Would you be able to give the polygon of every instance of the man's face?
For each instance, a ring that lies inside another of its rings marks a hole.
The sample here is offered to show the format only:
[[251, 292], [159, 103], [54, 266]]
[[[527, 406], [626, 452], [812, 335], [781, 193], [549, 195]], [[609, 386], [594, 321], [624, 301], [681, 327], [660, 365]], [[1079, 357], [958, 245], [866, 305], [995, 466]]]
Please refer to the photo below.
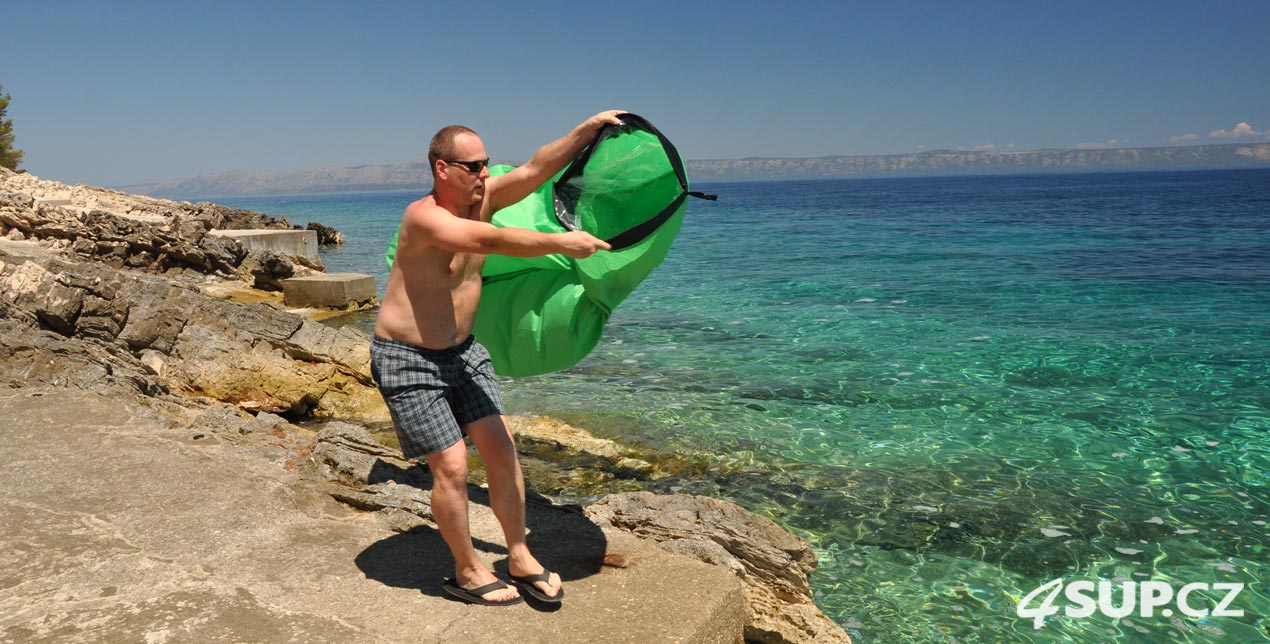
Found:
[[[446, 180], [459, 194], [466, 195], [470, 198], [470, 203], [477, 203], [484, 195], [485, 181], [490, 175], [487, 167], [483, 167], [477, 172], [473, 172], [467, 167], [458, 163], [446, 163]], [[483, 143], [478, 136], [464, 133], [455, 138], [457, 154], [451, 161], [462, 162], [485, 161], [488, 157]]]

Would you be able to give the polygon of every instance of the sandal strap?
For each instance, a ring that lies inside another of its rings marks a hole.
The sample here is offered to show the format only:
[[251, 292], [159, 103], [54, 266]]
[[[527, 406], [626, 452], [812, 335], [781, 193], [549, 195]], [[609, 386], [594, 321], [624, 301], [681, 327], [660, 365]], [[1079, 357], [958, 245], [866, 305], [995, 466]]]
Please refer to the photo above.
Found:
[[550, 570], [544, 569], [543, 572], [535, 575], [517, 576], [518, 579], [533, 583], [540, 582], [548, 582], [552, 573]]
[[468, 589], [459, 588], [470, 594], [481, 597], [493, 591], [502, 589], [508, 586], [500, 580], [497, 580], [493, 582], [476, 588]]

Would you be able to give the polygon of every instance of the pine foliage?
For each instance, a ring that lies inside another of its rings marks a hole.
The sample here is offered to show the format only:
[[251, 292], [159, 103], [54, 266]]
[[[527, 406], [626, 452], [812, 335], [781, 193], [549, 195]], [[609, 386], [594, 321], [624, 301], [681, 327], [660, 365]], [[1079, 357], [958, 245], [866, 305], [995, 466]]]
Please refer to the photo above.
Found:
[[0, 84], [0, 166], [16, 171], [24, 155], [23, 151], [13, 148], [14, 137], [11, 119], [5, 118], [10, 99], [10, 95], [3, 93], [3, 86]]

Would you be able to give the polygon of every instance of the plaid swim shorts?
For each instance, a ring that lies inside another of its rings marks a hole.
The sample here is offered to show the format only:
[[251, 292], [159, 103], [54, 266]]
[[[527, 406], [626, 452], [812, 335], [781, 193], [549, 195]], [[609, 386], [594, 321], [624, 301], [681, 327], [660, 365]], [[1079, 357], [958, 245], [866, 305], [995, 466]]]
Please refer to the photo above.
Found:
[[371, 346], [372, 375], [390, 411], [403, 454], [411, 459], [438, 452], [462, 440], [464, 425], [488, 416], [502, 414], [502, 406], [489, 353], [470, 335], [463, 343], [447, 349], [435, 350], [374, 336]]

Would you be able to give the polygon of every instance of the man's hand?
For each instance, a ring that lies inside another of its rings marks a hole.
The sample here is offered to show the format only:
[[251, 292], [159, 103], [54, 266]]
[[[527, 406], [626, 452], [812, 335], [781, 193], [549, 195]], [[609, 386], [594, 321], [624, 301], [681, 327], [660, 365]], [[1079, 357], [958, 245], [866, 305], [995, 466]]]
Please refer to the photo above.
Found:
[[611, 250], [611, 245], [604, 241], [599, 239], [584, 231], [572, 231], [558, 234], [560, 244], [562, 248], [562, 253], [572, 258], [583, 259], [589, 257], [599, 250]]
[[589, 118], [583, 125], [595, 133], [605, 125], [621, 125], [622, 122], [618, 116], [629, 113], [624, 110], [608, 110], [597, 114]]
[[505, 174], [489, 178], [486, 183], [486, 199], [482, 206], [481, 219], [487, 222], [494, 212], [518, 202], [556, 174], [597, 135], [600, 129], [606, 125], [621, 125], [620, 115], [627, 114], [625, 110], [609, 110], [594, 115], [577, 126], [565, 136], [541, 148], [523, 165]]

